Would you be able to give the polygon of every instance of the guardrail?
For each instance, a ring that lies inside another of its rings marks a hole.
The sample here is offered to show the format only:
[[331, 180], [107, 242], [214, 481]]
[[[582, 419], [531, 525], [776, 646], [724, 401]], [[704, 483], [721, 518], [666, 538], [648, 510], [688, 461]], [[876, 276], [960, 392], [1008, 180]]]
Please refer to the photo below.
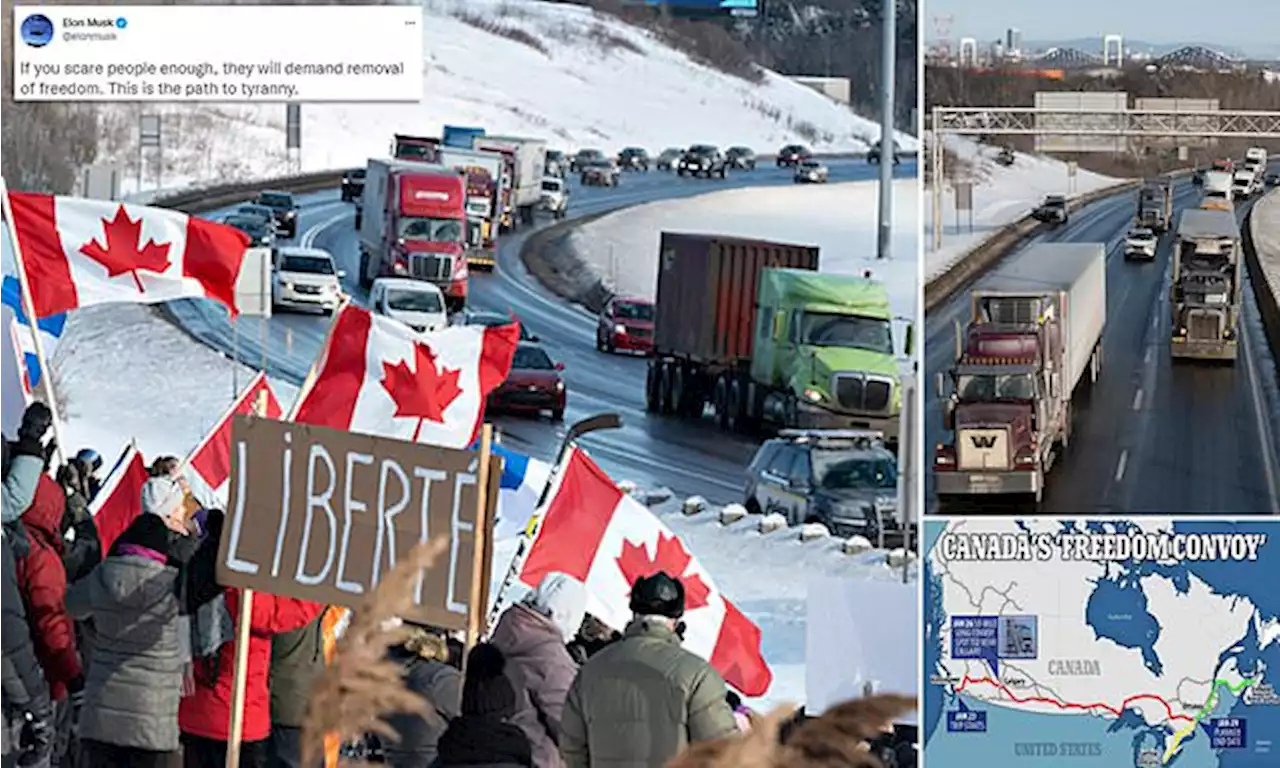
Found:
[[[1268, 254], [1269, 258], [1277, 263], [1267, 269], [1263, 262], [1263, 256], [1258, 253], [1258, 239], [1255, 235], [1255, 215], [1265, 206], [1280, 209], [1280, 192], [1272, 191], [1252, 207], [1246, 216], [1242, 230], [1243, 251], [1267, 342], [1274, 358], [1280, 349], [1280, 253]], [[1264, 219], [1269, 214], [1276, 220], [1280, 220], [1280, 210], [1272, 212], [1263, 209]], [[1280, 243], [1280, 235], [1275, 238]], [[1280, 359], [1276, 364], [1280, 369]]]
[[[1027, 214], [972, 248], [936, 277], [927, 280], [924, 289], [925, 313], [929, 312], [951, 297], [970, 282], [991, 268], [1011, 250], [1024, 240], [1042, 230], [1046, 225]], [[1131, 180], [1099, 189], [1075, 197], [1067, 201], [1068, 213], [1072, 213], [1097, 201], [1138, 189], [1142, 186], [1143, 180]], [[1193, 168], [1164, 174], [1164, 177], [1175, 180], [1193, 174]]]
[[[233, 204], [242, 201], [244, 197], [265, 189], [277, 189], [290, 192], [303, 193], [338, 187], [344, 173], [352, 169], [332, 169], [273, 178], [191, 188], [158, 196], [147, 204], [179, 210], [188, 213], [199, 213]], [[819, 159], [861, 159], [866, 157], [866, 152], [852, 153], [822, 153], [813, 155]], [[776, 155], [757, 155], [757, 164], [776, 162]], [[915, 153], [901, 152], [899, 156], [909, 159], [915, 159]]]
[[349, 169], [341, 169], [307, 173], [270, 179], [230, 183], [205, 187], [194, 188], [160, 196], [148, 204], [182, 211], [186, 213], [201, 213], [243, 201], [247, 197], [265, 189], [276, 189], [289, 192], [304, 193], [339, 187], [343, 175]]

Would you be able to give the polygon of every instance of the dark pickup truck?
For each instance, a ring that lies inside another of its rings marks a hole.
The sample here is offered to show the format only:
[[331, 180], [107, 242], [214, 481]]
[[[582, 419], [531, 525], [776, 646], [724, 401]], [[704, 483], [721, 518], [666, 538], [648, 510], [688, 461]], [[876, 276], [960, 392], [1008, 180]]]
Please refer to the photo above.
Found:
[[341, 200], [345, 202], [353, 201], [359, 198], [363, 192], [366, 170], [365, 168], [359, 168], [346, 171], [343, 175], [341, 183]]
[[1032, 211], [1032, 217], [1041, 222], [1057, 225], [1065, 225], [1068, 221], [1067, 201], [1063, 195], [1049, 195], [1044, 199], [1043, 203]]
[[259, 193], [255, 202], [272, 210], [277, 232], [288, 238], [296, 237], [298, 223], [297, 218], [299, 208], [291, 193], [282, 191], [268, 190]]

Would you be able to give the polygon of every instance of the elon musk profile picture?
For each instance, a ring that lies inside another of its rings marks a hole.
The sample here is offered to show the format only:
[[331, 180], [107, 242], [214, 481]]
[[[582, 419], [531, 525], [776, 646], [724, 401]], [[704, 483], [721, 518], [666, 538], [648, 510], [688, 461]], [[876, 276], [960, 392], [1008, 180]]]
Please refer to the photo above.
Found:
[[46, 16], [42, 14], [33, 14], [24, 19], [20, 28], [23, 41], [30, 47], [44, 47], [52, 41], [54, 32], [53, 22]]

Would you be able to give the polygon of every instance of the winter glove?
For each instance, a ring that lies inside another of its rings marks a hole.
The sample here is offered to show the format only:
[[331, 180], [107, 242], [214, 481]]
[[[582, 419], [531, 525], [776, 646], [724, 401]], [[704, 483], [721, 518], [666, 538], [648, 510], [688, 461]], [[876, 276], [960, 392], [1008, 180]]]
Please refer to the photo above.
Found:
[[39, 443], [52, 425], [53, 419], [52, 413], [48, 406], [39, 402], [35, 402], [28, 407], [23, 415], [22, 422], [17, 434], [20, 440], [33, 440]]
[[52, 755], [55, 736], [53, 705], [46, 699], [34, 711], [28, 712], [26, 723], [23, 728], [21, 740], [22, 752], [18, 762], [19, 768], [26, 768], [47, 765]]
[[52, 460], [57, 450], [57, 440], [51, 438], [43, 449], [43, 458], [46, 472], [51, 465]]

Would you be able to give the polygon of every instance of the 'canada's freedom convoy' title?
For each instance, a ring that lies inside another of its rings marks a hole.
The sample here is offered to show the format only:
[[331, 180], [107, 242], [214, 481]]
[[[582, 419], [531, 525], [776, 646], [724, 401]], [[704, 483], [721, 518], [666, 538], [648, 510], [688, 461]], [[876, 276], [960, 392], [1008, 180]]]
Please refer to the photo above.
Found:
[[1055, 560], [1082, 561], [1256, 561], [1269, 536], [1257, 533], [1180, 533], [1158, 532], [1094, 533], [1009, 533], [944, 533], [939, 538], [935, 548], [943, 561], [1046, 561]]

